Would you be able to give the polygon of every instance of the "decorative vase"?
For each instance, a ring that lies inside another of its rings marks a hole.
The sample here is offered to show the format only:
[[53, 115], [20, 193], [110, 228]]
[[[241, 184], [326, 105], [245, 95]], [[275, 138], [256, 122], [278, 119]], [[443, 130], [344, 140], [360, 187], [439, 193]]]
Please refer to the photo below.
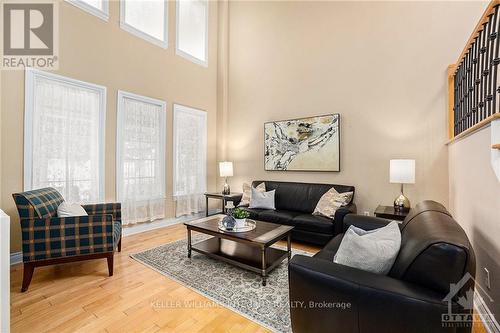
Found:
[[235, 228], [236, 223], [235, 219], [231, 216], [225, 216], [222, 221], [222, 223], [223, 227], [229, 230], [233, 230], [234, 226]]
[[240, 219], [235, 218], [236, 223], [235, 224], [235, 228], [241, 228], [245, 226], [246, 218]]

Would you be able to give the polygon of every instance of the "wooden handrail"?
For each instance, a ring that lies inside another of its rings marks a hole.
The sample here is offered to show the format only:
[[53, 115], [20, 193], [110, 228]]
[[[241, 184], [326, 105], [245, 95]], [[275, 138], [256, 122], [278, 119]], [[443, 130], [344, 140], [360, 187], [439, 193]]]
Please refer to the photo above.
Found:
[[471, 134], [485, 126], [489, 125], [492, 121], [499, 119], [500, 119], [500, 113], [496, 113], [485, 119], [473, 126], [464, 131], [457, 135], [451, 138], [450, 139], [446, 144], [448, 144], [464, 137]]
[[460, 64], [467, 52], [470, 48], [472, 44], [475, 39], [479, 34], [479, 32], [483, 30], [484, 26], [484, 24], [488, 21], [489, 17], [494, 11], [494, 7], [498, 5], [500, 5], [500, 0], [492, 0], [489, 4], [476, 26], [468, 40], [465, 46], [456, 63], [455, 64], [456, 67]]

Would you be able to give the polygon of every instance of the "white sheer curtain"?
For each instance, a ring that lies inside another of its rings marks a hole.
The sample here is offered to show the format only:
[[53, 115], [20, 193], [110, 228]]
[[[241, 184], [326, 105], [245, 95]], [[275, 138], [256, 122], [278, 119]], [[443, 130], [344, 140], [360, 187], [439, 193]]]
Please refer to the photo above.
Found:
[[104, 107], [105, 93], [106, 88], [35, 70], [26, 70], [26, 108], [25, 137], [25, 190], [34, 189], [50, 186], [56, 188], [68, 202], [86, 203], [103, 201], [104, 132], [104, 121], [105, 111]]
[[165, 102], [120, 91], [118, 97], [117, 156], [117, 185], [118, 199], [122, 204], [122, 220], [124, 224], [128, 224], [151, 221], [165, 217]]
[[206, 112], [180, 105], [174, 104], [174, 199], [176, 203], [176, 216], [186, 215], [202, 211], [205, 207], [205, 203], [203, 194], [206, 190], [207, 184], [206, 169], [207, 161], [206, 157], [207, 143], [207, 117]]

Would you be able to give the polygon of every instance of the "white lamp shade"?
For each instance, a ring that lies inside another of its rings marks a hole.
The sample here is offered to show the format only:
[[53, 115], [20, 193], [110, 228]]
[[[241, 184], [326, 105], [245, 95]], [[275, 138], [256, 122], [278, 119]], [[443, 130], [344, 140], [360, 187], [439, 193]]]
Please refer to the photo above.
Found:
[[411, 184], [415, 183], [415, 160], [407, 159], [397, 159], [393, 160], [390, 160], [390, 182], [392, 183]]
[[219, 162], [219, 167], [220, 177], [232, 177], [233, 175], [233, 164], [234, 163], [225, 161], [223, 162]]

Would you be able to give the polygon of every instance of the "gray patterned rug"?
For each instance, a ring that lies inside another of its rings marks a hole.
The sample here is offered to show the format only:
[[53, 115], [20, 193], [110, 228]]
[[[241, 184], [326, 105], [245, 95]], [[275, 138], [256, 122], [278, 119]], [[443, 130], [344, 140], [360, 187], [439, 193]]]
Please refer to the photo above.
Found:
[[[132, 258], [198, 292], [219, 304], [232, 310], [246, 317], [275, 332], [291, 332], [288, 295], [288, 273], [286, 260], [269, 274], [266, 287], [261, 285], [261, 278], [258, 274], [244, 270], [223, 262], [215, 260], [193, 251], [191, 259], [187, 258], [187, 243], [185, 239], [163, 245], [146, 251], [131, 255]], [[312, 255], [306, 251], [292, 250], [293, 254]], [[193, 237], [193, 244], [205, 238], [205, 236]]]

